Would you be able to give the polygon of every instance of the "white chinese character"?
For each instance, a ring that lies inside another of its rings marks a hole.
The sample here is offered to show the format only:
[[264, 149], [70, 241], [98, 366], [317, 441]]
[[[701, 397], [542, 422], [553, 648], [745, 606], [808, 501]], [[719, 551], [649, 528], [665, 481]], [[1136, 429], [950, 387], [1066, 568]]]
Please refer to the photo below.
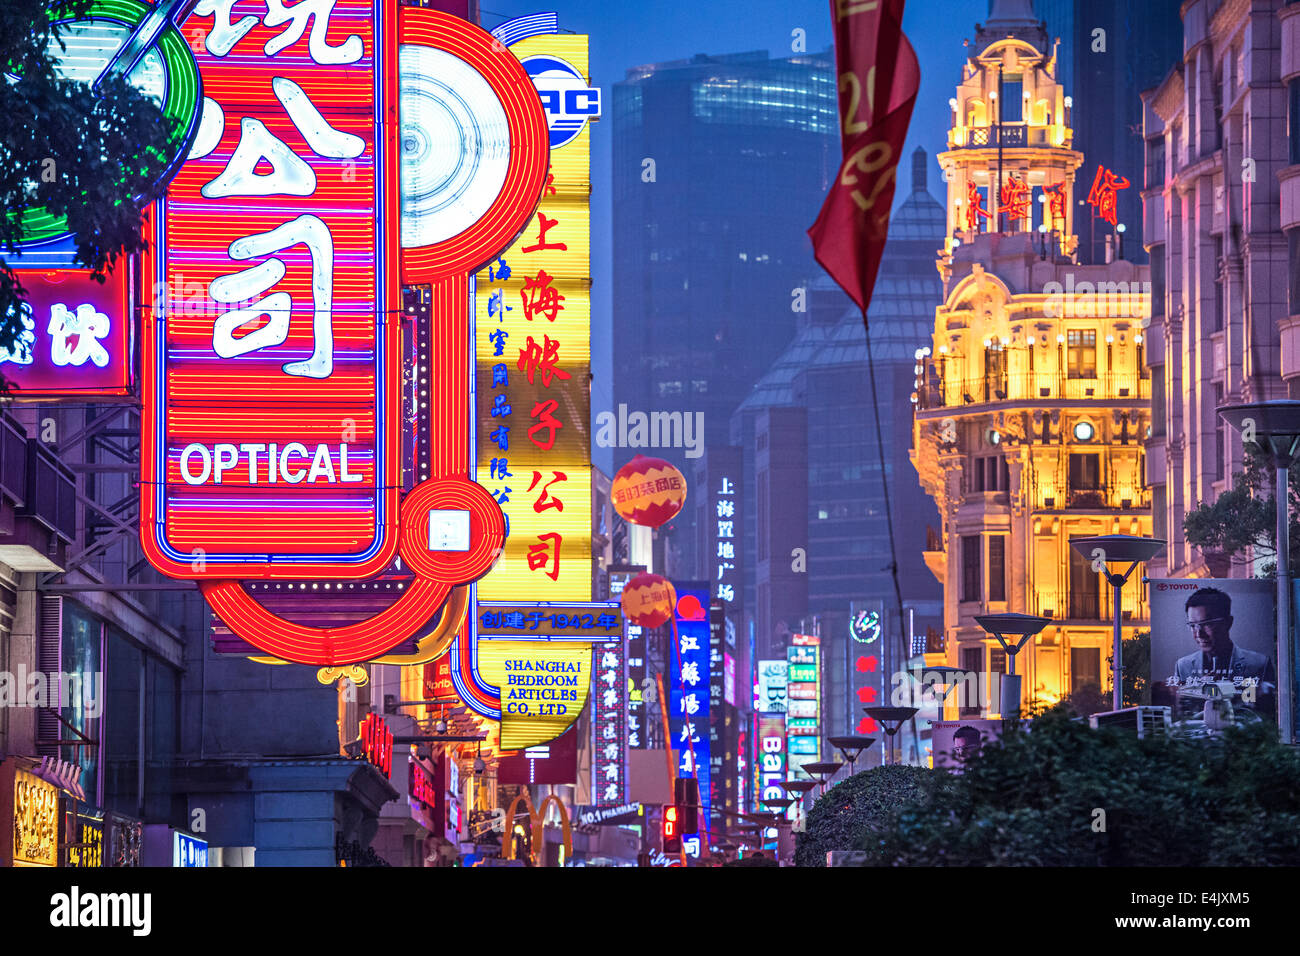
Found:
[[733, 518], [735, 511], [735, 505], [734, 501], [728, 500], [719, 500], [716, 505], [717, 518]]
[[734, 586], [730, 584], [720, 584], [718, 587], [717, 597], [722, 600], [731, 601], [735, 601], [734, 592]]
[[695, 770], [695, 765], [693, 753], [688, 749], [681, 751], [680, 772], [687, 774], [693, 774]]
[[684, 653], [691, 650], [700, 650], [697, 637], [690, 635], [681, 635], [680, 640], [680, 650]]
[[683, 849], [687, 855], [693, 858], [698, 858], [700, 854], [701, 844], [700, 838], [698, 836], [683, 837], [682, 845]]
[[619, 704], [618, 691], [611, 689], [607, 689], [602, 692], [602, 703], [604, 707], [609, 708], [615, 707]]
[[683, 682], [691, 686], [697, 685], [700, 681], [699, 663], [691, 660], [682, 664], [681, 672]]
[[617, 743], [611, 743], [606, 745], [603, 751], [604, 758], [610, 760], [617, 760], [619, 756], [619, 748]]
[[641, 747], [639, 735], [633, 731], [629, 731], [628, 743], [630, 747], [637, 748]]
[[720, 495], [731, 495], [735, 493], [735, 487], [729, 478], [724, 477], [722, 480], [719, 492]]
[[719, 541], [717, 547], [717, 557], [729, 559], [734, 559], [735, 556], [734, 543], [730, 541]]
[[605, 787], [604, 794], [604, 799], [608, 801], [613, 801], [619, 799], [619, 789], [617, 783], [610, 783]]
[[734, 520], [717, 521], [717, 534], [719, 538], [734, 538]]
[[682, 712], [693, 716], [700, 710], [700, 703], [695, 693], [683, 695], [682, 702]]
[[618, 660], [616, 652], [605, 652], [602, 656], [601, 667], [607, 669], [618, 669]]
[[291, 26], [279, 35], [265, 44], [264, 51], [270, 57], [297, 42], [304, 33], [309, 18], [313, 18], [309, 40], [309, 52], [315, 62], [322, 65], [354, 63], [364, 54], [364, 44], [360, 36], [353, 34], [339, 47], [331, 47], [326, 42], [326, 35], [336, 0], [300, 0], [290, 7], [286, 7], [283, 0], [267, 0], [268, 11], [263, 21], [266, 26], [271, 27], [291, 21]]
[[99, 340], [107, 336], [110, 330], [110, 321], [108, 316], [96, 310], [92, 304], [77, 305], [74, 315], [63, 304], [55, 304], [51, 310], [51, 315], [47, 330], [52, 337], [51, 348], [51, 358], [55, 365], [64, 366], [68, 365], [81, 366], [89, 359], [96, 366], [102, 368], [108, 364], [109, 354]]
[[619, 775], [618, 771], [619, 769], [617, 765], [610, 765], [605, 767], [604, 773], [606, 781], [617, 781]]
[[618, 680], [617, 674], [613, 672], [607, 671], [602, 674], [601, 679], [608, 687], [614, 687]]
[[[305, 244], [311, 253], [313, 282], [313, 353], [308, 360], [286, 363], [282, 367], [287, 374], [324, 379], [331, 374], [333, 361], [332, 295], [333, 265], [333, 239], [324, 222], [314, 215], [303, 215], [268, 232], [242, 238], [230, 243], [229, 254], [232, 259], [245, 260], [288, 249], [300, 243]], [[283, 343], [287, 340], [292, 302], [288, 293], [279, 292], [260, 300], [251, 308], [238, 308], [222, 314], [214, 323], [213, 350], [223, 358], [229, 358]], [[210, 284], [209, 293], [213, 300], [226, 304], [247, 303], [268, 290], [284, 276], [286, 267], [282, 260], [273, 258], [240, 272], [218, 277]], [[270, 319], [266, 325], [235, 339], [234, 330], [263, 315]]]
[[616, 728], [612, 725], [606, 725], [603, 729], [602, 735], [603, 739], [608, 740], [616, 739]]
[[31, 307], [26, 303], [22, 303], [20, 321], [23, 329], [19, 333], [12, 349], [0, 346], [0, 364], [7, 362], [23, 365], [29, 365], [33, 362], [34, 354], [33, 348], [35, 337], [34, 332], [35, 322], [31, 315]]

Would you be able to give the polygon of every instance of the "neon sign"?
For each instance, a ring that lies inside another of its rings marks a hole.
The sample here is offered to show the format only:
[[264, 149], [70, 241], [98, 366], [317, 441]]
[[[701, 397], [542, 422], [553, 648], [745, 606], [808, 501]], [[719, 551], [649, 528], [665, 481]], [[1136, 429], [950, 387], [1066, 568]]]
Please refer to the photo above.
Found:
[[[205, 96], [196, 141], [155, 218], [159, 252], [148, 261], [162, 292], [145, 312], [143, 342], [142, 544], [151, 564], [172, 577], [196, 579], [220, 620], [244, 640], [283, 660], [335, 666], [377, 658], [428, 625], [455, 586], [473, 581], [492, 567], [505, 533], [500, 507], [469, 475], [468, 276], [518, 234], [541, 193], [546, 167], [546, 122], [533, 86], [516, 59], [478, 28], [447, 14], [380, 0], [327, 0], [288, 7], [274, 0], [263, 14], [234, 17], [229, 3], [198, 6], [194, 47]], [[325, 628], [296, 623], [269, 611], [244, 585], [250, 579], [363, 581], [394, 567], [397, 558], [406, 577], [397, 602], [365, 620]], [[498, 154], [452, 184], [461, 217], [427, 216], [426, 163], [398, 165], [398, 127], [404, 144], [434, 141], [435, 151], [475, 155], [480, 146]], [[401, 414], [403, 352], [415, 341], [427, 453], [405, 493]], [[478, 110], [431, 122], [430, 103], [461, 87], [474, 90]], [[429, 318], [404, 329], [401, 283], [428, 286]], [[479, 119], [492, 126], [491, 136], [474, 138]]]

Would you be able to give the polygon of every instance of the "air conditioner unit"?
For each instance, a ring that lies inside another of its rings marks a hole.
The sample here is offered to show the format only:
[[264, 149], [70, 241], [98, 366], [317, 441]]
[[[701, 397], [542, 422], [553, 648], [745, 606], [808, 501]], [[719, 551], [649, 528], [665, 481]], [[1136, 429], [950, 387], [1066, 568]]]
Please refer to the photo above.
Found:
[[1160, 734], [1167, 734], [1171, 726], [1171, 708], [1164, 706], [1140, 706], [1093, 714], [1088, 718], [1091, 729], [1114, 728], [1135, 730], [1139, 739]]

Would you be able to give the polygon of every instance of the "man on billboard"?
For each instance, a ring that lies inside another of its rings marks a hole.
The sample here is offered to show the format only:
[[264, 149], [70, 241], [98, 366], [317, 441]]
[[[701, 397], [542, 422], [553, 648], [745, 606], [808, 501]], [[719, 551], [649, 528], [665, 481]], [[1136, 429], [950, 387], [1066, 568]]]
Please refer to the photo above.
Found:
[[1234, 644], [1230, 636], [1233, 619], [1231, 612], [1231, 596], [1211, 586], [1196, 590], [1184, 604], [1190, 636], [1195, 643], [1196, 650], [1178, 659], [1175, 666], [1175, 675], [1181, 683], [1199, 675], [1216, 675], [1228, 678], [1254, 678], [1263, 684], [1275, 684], [1276, 680], [1273, 663], [1266, 655]]

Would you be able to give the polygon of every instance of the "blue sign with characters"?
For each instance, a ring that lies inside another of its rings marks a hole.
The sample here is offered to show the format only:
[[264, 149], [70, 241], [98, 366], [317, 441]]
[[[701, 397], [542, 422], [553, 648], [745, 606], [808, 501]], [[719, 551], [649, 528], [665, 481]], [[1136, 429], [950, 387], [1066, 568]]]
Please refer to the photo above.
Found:
[[207, 867], [208, 847], [207, 842], [178, 831], [174, 832], [173, 856], [173, 867]]
[[563, 147], [579, 135], [589, 119], [599, 118], [601, 114], [601, 92], [599, 88], [590, 86], [578, 70], [564, 59], [550, 55], [537, 55], [521, 60], [523, 67], [533, 80], [546, 113], [550, 132], [550, 146], [552, 150]]

